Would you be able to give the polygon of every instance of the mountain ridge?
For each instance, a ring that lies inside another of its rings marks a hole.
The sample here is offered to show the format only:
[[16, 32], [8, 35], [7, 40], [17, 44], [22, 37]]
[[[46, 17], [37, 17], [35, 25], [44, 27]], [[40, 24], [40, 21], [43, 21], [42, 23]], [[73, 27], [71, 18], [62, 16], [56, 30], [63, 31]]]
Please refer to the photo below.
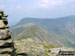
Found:
[[[53, 35], [41, 27], [36, 25], [32, 23], [28, 23], [26, 24], [20, 25], [15, 27], [10, 30], [12, 30], [14, 34], [13, 37], [15, 37], [16, 40], [19, 40], [29, 38], [33, 38], [36, 42], [45, 41], [51, 42], [54, 46], [63, 46], [56, 40], [55, 40]], [[28, 27], [28, 25], [29, 25], [29, 26]]]
[[74, 35], [75, 31], [75, 16], [66, 16], [68, 17], [63, 17], [55, 19], [44, 19], [30, 18], [25, 18], [20, 21], [17, 25], [14, 26], [16, 26], [24, 24], [31, 22], [34, 23], [34, 24], [39, 26], [47, 30], [47, 31], [52, 33], [53, 35], [54, 33], [55, 39], [56, 39], [60, 42], [61, 42], [65, 45], [63, 46], [75, 47], [75, 39], [74, 41], [75, 37], [75, 33]]

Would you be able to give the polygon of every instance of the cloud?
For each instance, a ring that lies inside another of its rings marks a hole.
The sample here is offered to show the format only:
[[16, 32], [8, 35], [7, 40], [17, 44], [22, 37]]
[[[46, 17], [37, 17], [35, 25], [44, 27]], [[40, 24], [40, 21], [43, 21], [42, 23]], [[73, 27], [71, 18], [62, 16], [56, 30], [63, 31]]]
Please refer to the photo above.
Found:
[[8, 6], [10, 7], [7, 9], [11, 10], [15, 10], [13, 11], [18, 10], [22, 10], [23, 9], [22, 6], [18, 5], [14, 6]]
[[[75, 0], [23, 0], [22, 2], [21, 0], [7, 0], [5, 1], [5, 0], [0, 1], [0, 3], [2, 3], [3, 5], [0, 5], [0, 8], [4, 9], [3, 8], [8, 8], [9, 10], [29, 10], [32, 9], [35, 10], [35, 9], [40, 8], [40, 9], [49, 9], [49, 8], [51, 9], [51, 8], [57, 8], [57, 7], [68, 7], [71, 6], [74, 7], [75, 5], [74, 5], [75, 4]], [[4, 4], [3, 4], [4, 1]], [[74, 3], [74, 4], [73, 4]]]
[[52, 8], [56, 6], [60, 5], [64, 2], [61, 0], [38, 0], [37, 5], [38, 3], [38, 7], [43, 8]]
[[40, 7], [47, 7], [49, 2], [48, 0], [44, 0], [40, 3]]
[[5, 0], [8, 2], [16, 2], [18, 0]]
[[4, 5], [0, 5], [0, 9], [4, 9], [6, 7]]
[[75, 0], [36, 0], [36, 2], [34, 6], [37, 8], [51, 8], [62, 7], [66, 7], [70, 5], [71, 7], [72, 3], [74, 5], [75, 4]]

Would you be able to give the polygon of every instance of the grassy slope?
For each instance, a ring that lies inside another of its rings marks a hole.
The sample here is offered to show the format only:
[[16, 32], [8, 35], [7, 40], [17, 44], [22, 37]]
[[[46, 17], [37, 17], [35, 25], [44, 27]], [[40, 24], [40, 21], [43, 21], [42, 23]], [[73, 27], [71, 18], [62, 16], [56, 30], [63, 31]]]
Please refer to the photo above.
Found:
[[[50, 33], [44, 29], [38, 26], [34, 25], [34, 24], [27, 27], [24, 27], [29, 24], [28, 22], [28, 24], [21, 26], [23, 25], [17, 26], [11, 30], [14, 32], [14, 36], [12, 36], [16, 38], [15, 39], [19, 40], [28, 38], [32, 38], [37, 42], [44, 41], [48, 41], [52, 43], [53, 45], [57, 46], [61, 46], [61, 42], [60, 44], [59, 41], [55, 39], [55, 35], [54, 37], [52, 33]], [[31, 23], [30, 22], [30, 24], [31, 24]], [[21, 30], [21, 28], [22, 28], [22, 29]]]
[[66, 16], [68, 17], [63, 17], [55, 19], [41, 19], [37, 18], [39, 19], [35, 18], [25, 18], [20, 21], [17, 25], [26, 24], [24, 23], [33, 22], [35, 24], [40, 26], [46, 29], [47, 30], [49, 31], [47, 32], [51, 32], [55, 37], [55, 39], [59, 40], [61, 42], [66, 46], [73, 47], [75, 47], [75, 16]]

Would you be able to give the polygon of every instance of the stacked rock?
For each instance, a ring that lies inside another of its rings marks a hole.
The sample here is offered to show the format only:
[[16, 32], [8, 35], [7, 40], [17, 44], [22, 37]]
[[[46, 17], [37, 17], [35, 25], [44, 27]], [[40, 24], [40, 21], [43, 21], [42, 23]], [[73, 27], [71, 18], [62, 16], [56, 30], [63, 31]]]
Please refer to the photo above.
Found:
[[11, 36], [11, 32], [8, 28], [10, 27], [8, 27], [8, 23], [7, 19], [8, 15], [5, 15], [3, 11], [1, 9], [0, 12], [0, 56], [16, 56], [14, 45], [14, 44], [13, 40]]

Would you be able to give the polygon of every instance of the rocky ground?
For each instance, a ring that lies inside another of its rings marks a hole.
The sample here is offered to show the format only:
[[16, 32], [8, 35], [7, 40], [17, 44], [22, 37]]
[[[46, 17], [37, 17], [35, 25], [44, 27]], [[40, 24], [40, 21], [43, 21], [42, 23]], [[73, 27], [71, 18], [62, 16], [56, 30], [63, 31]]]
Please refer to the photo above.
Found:
[[18, 40], [14, 40], [15, 44], [16, 51], [17, 53], [29, 56], [56, 56], [60, 49], [66, 51], [70, 51], [68, 50], [72, 51], [71, 50], [73, 51], [75, 49], [71, 48], [66, 48], [64, 47], [58, 48], [54, 46], [49, 42], [40, 42], [38, 43], [33, 40], [34, 39], [29, 38], [27, 39], [23, 39], [19, 41]]
[[54, 53], [50, 53], [52, 52], [48, 49], [56, 48], [50, 43], [48, 42], [40, 42], [38, 43], [33, 40], [34, 39], [29, 38], [28, 39], [24, 39], [19, 41], [17, 40], [15, 40], [15, 46], [17, 50], [15, 51], [18, 53], [24, 53], [28, 55], [29, 56], [47, 56], [54, 55]]

